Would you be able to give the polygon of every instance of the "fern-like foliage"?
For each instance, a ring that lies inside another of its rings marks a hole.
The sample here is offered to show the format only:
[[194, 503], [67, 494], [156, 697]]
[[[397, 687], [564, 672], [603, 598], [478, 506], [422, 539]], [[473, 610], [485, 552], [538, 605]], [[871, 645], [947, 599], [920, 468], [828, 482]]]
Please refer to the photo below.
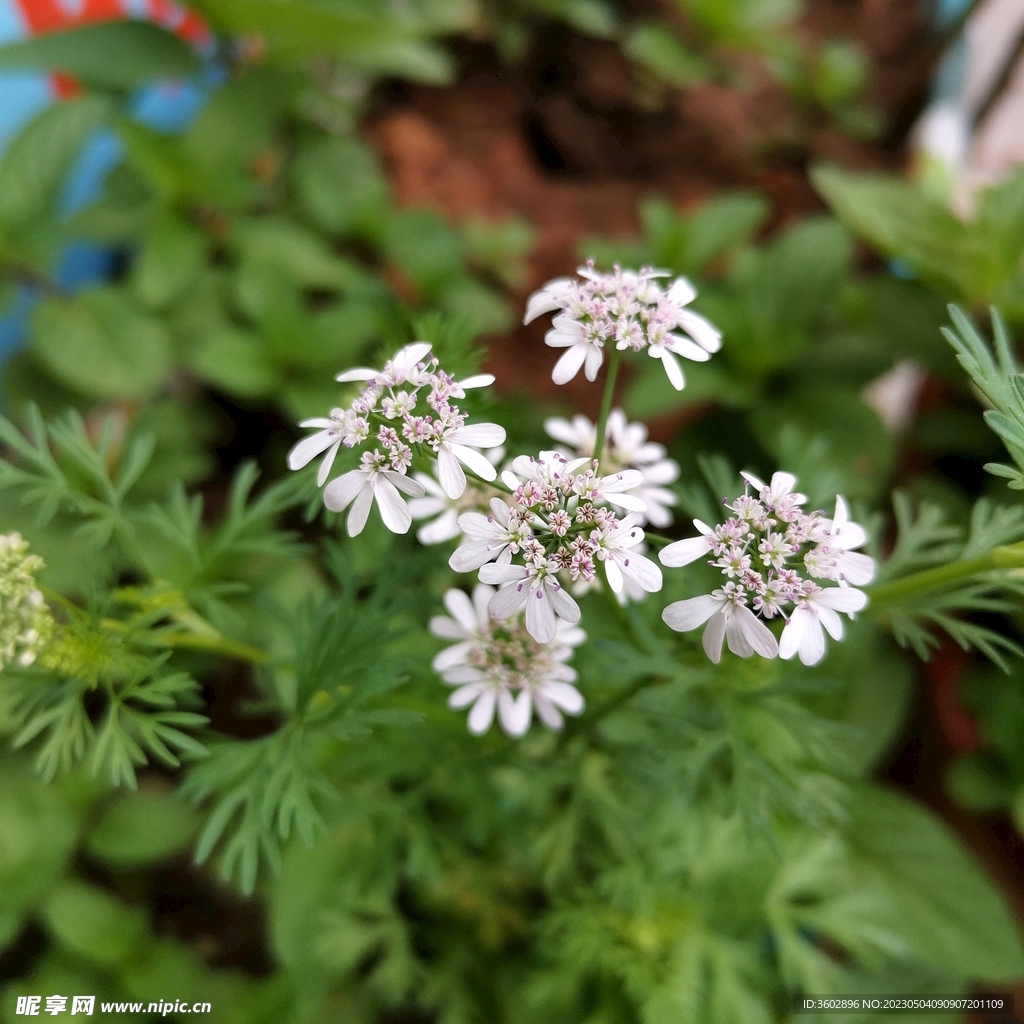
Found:
[[[906, 494], [895, 492], [893, 500], [898, 536], [891, 557], [880, 566], [880, 584], [873, 589], [873, 605], [886, 609], [896, 640], [926, 660], [939, 642], [932, 627], [938, 627], [965, 649], [977, 649], [1005, 671], [1009, 671], [1007, 655], [1024, 656], [1024, 649], [1012, 638], [971, 616], [1009, 615], [1019, 609], [1024, 590], [1024, 582], [1007, 569], [999, 568], [991, 556], [999, 549], [1024, 538], [1024, 507], [998, 506], [983, 498], [975, 504], [966, 538], [959, 527], [948, 522], [940, 507], [923, 503], [916, 511]], [[963, 572], [948, 572], [949, 565], [959, 567]]]
[[276, 872], [280, 863], [280, 845], [295, 832], [308, 846], [324, 827], [322, 810], [341, 795], [322, 767], [338, 743], [369, 734], [374, 727], [415, 723], [420, 716], [403, 708], [382, 706], [380, 700], [405, 681], [402, 660], [388, 649], [404, 632], [397, 608], [379, 589], [368, 595], [358, 595], [353, 572], [336, 558], [334, 567], [341, 592], [305, 606], [294, 622], [295, 651], [290, 662], [267, 666], [263, 681], [267, 695], [266, 708], [281, 716], [281, 726], [270, 735], [251, 740], [224, 740], [213, 745], [209, 759], [191, 769], [182, 792], [198, 804], [210, 801], [212, 808], [196, 848], [196, 860], [203, 863], [220, 844], [219, 868], [226, 881], [234, 878], [245, 892], [253, 891], [261, 860]]
[[943, 333], [956, 352], [958, 361], [992, 407], [983, 414], [987, 424], [1003, 441], [1017, 466], [995, 463], [985, 465], [987, 472], [1007, 479], [1009, 488], [1024, 490], [1024, 375], [1020, 372], [1005, 325], [997, 310], [991, 310], [994, 344], [993, 353], [964, 312], [956, 306], [950, 306], [950, 315], [957, 330], [943, 329]]

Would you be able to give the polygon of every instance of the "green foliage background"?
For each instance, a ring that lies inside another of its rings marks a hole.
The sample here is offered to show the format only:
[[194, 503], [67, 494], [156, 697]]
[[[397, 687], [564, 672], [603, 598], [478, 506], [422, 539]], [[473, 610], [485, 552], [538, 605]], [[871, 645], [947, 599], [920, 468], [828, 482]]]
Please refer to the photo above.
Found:
[[[717, 499], [736, 490], [736, 468], [793, 470], [815, 505], [843, 492], [872, 527], [881, 570], [869, 610], [818, 667], [727, 659], [717, 667], [659, 620], [664, 602], [702, 592], [706, 569], [667, 574], [665, 599], [613, 610], [596, 594], [583, 601], [589, 643], [576, 655], [588, 711], [558, 735], [470, 738], [428, 665], [439, 644], [424, 628], [452, 579], [447, 554], [373, 525], [355, 541], [343, 538], [307, 473], [283, 474], [293, 423], [339, 402], [333, 373], [425, 337], [450, 370], [472, 370], [478, 334], [510, 328], [532, 234], [518, 221], [454, 228], [433, 211], [395, 208], [377, 160], [354, 130], [368, 89], [379, 75], [445, 83], [457, 70], [443, 38], [484, 28], [508, 61], [553, 19], [614, 42], [660, 89], [718, 77], [722, 47], [756, 49], [795, 96], [855, 134], [874, 130], [860, 98], [864, 62], [849, 44], [801, 56], [786, 29], [796, 5], [776, 0], [679, 0], [696, 34], [592, 0], [475, 5], [426, 0], [402, 6], [298, 0], [204, 0], [196, 5], [222, 35], [230, 73], [182, 136], [161, 135], [127, 118], [125, 97], [143, 80], [198, 72], [193, 52], [160, 30], [134, 22], [90, 27], [0, 50], [0, 67], [57, 67], [85, 83], [84, 95], [46, 110], [16, 138], [0, 163], [0, 289], [37, 288], [30, 345], [5, 371], [0, 520], [47, 560], [42, 582], [62, 627], [60, 647], [41, 665], [0, 674], [0, 941], [13, 950], [34, 935], [37, 951], [3, 993], [0, 1014], [13, 1022], [17, 994], [93, 993], [101, 1000], [210, 1000], [218, 1022], [435, 1021], [755, 1024], [789, 1018], [792, 993], [953, 993], [1021, 978], [1024, 952], [1005, 903], [961, 844], [934, 815], [873, 779], [909, 715], [918, 663], [944, 634], [996, 663], [973, 671], [970, 692], [986, 743], [954, 765], [950, 789], [968, 806], [1024, 813], [1024, 705], [1017, 638], [1024, 513], [1011, 490], [1024, 486], [1024, 392], [1008, 333], [1024, 320], [1024, 175], [987, 193], [967, 226], [904, 183], [819, 167], [814, 180], [833, 210], [760, 241], [769, 209], [761, 195], [735, 191], [682, 216], [656, 198], [642, 206], [640, 240], [583, 242], [600, 263], [655, 264], [698, 282], [698, 308], [724, 330], [721, 356], [691, 368], [681, 397], [652, 360], [635, 372], [623, 403], [639, 419], [707, 405], [675, 438], [681, 516], [714, 520]], [[256, 974], [155, 927], [149, 897], [162, 866], [191, 856], [203, 884], [248, 894], [262, 922], [268, 971]], [[956, 397], [896, 439], [861, 398], [862, 387], [903, 358], [913, 358]], [[55, 202], [83, 140], [99, 128], [115, 132], [125, 149], [100, 201], [64, 220]], [[50, 283], [55, 257], [68, 240], [97, 240], [126, 252], [123, 275], [70, 296]], [[1000, 438], [1012, 459], [975, 495], [932, 472], [913, 475], [892, 495], [902, 449], [985, 462], [1003, 458]], [[512, 452], [542, 446], [541, 411], [513, 397], [492, 401], [487, 416], [508, 425]], [[259, 428], [259, 463], [242, 462], [225, 482], [214, 446], [230, 408], [239, 433]], [[243, 673], [253, 728], [231, 732], [213, 717], [218, 688]], [[913, 272], [903, 277], [860, 270], [855, 238]], [[399, 268], [420, 296], [413, 309], [386, 284], [385, 267]], [[993, 354], [968, 317], [998, 304]], [[990, 405], [985, 424], [968, 391], [965, 370]], [[944, 341], [947, 301], [963, 305]]]

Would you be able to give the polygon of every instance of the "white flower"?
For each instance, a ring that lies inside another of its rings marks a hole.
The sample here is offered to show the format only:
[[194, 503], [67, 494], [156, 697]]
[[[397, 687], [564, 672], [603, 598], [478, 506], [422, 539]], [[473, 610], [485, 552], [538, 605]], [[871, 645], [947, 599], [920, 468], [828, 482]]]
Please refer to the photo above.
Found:
[[779, 652], [778, 644], [770, 631], [745, 604], [745, 594], [732, 583], [727, 583], [724, 588], [713, 591], [711, 595], [704, 595], [670, 604], [663, 610], [662, 618], [670, 628], [680, 632], [685, 632], [707, 623], [702, 636], [702, 644], [709, 659], [716, 664], [720, 661], [723, 638], [727, 640], [730, 651], [744, 659], [756, 652], [766, 658], [774, 658]]
[[523, 565], [487, 563], [479, 569], [480, 582], [501, 585], [499, 589], [489, 601], [489, 614], [497, 620], [507, 619], [525, 604], [525, 623], [528, 633], [539, 642], [546, 643], [554, 639], [560, 619], [572, 624], [580, 620], [580, 608], [557, 580], [558, 566], [542, 556]]
[[[644, 502], [646, 508], [638, 521], [641, 526], [648, 522], [660, 528], [670, 525], [673, 518], [668, 509], [677, 503], [676, 495], [663, 486], [676, 480], [679, 475], [679, 464], [667, 457], [663, 445], [647, 441], [648, 429], [643, 423], [629, 423], [623, 410], [616, 408], [611, 411], [607, 420], [604, 450], [599, 456], [601, 468], [607, 471], [630, 469], [643, 473], [643, 482], [630, 492]], [[593, 457], [597, 426], [580, 414], [571, 419], [551, 418], [544, 421], [544, 430], [553, 438], [570, 447], [569, 457]]]
[[804, 583], [805, 595], [797, 599], [796, 605], [782, 634], [779, 644], [779, 654], [784, 659], [791, 659], [796, 653], [804, 665], [814, 665], [825, 655], [825, 642], [822, 625], [834, 640], [841, 640], [844, 632], [842, 622], [837, 611], [852, 616], [867, 605], [867, 596], [861, 591], [845, 586], [822, 589], [811, 583]]
[[[693, 521], [701, 536], [669, 544], [659, 555], [667, 566], [683, 566], [709, 554], [708, 563], [720, 569], [730, 582], [713, 593], [666, 607], [663, 617], [672, 628], [687, 631], [708, 620], [703, 646], [714, 662], [719, 659], [723, 635], [728, 638], [730, 649], [743, 656], [755, 652], [771, 658], [778, 652], [786, 659], [798, 653], [805, 664], [814, 664], [825, 654], [823, 627], [838, 641], [844, 629], [836, 611], [856, 612], [867, 602], [864, 594], [847, 586], [849, 582], [866, 583], [874, 576], [874, 560], [850, 550], [867, 540], [863, 528], [849, 520], [845, 501], [837, 496], [835, 517], [830, 521], [819, 511], [807, 513], [800, 507], [807, 497], [794, 491], [796, 480], [792, 474], [777, 471], [768, 485], [748, 472], [742, 475], [757, 491], [757, 498], [745, 493], [726, 506], [734, 514], [713, 529], [698, 520]], [[778, 645], [756, 616], [769, 620], [778, 616], [788, 620]], [[800, 573], [839, 584], [826, 590]], [[787, 617], [786, 605], [794, 606]]]
[[664, 565], [670, 567], [680, 567], [691, 563], [714, 549], [719, 542], [713, 530], [701, 521], [696, 519], [692, 521], [702, 535], [695, 538], [688, 538], [671, 543], [660, 551], [659, 558]]
[[612, 527], [597, 531], [595, 557], [604, 562], [609, 586], [617, 595], [624, 589], [624, 577], [646, 592], [651, 593], [659, 591], [662, 586], [662, 573], [656, 564], [636, 550], [643, 542], [645, 532], [636, 525], [638, 517], [631, 515], [618, 522]]
[[326, 453], [317, 474], [317, 485], [322, 487], [332, 467], [340, 446], [347, 441], [349, 446], [366, 439], [369, 429], [367, 421], [350, 411], [352, 410], [332, 409], [330, 418], [314, 418], [302, 421], [298, 425], [305, 428], [314, 427], [320, 428], [317, 432], [302, 439], [292, 448], [287, 457], [289, 468], [294, 471], [303, 467], [322, 452]]
[[448, 685], [458, 686], [449, 699], [449, 706], [456, 709], [472, 705], [467, 722], [470, 732], [479, 735], [490, 729], [496, 709], [502, 727], [507, 734], [518, 737], [528, 730], [534, 705], [541, 720], [551, 728], [561, 728], [562, 718], [558, 708], [575, 715], [583, 709], [583, 699], [574, 685], [577, 672], [565, 663], [585, 637], [583, 630], [560, 621], [551, 642], [542, 644], [526, 633], [519, 615], [499, 624], [492, 619], [487, 610], [495, 590], [480, 583], [474, 588], [472, 602], [462, 590], [448, 590], [443, 601], [452, 618], [437, 615], [429, 625], [434, 634], [457, 642], [436, 655], [432, 665]]
[[13, 663], [26, 667], [34, 663], [45, 651], [53, 636], [56, 626], [45, 599], [36, 582], [36, 575], [45, 565], [39, 556], [29, 553], [28, 544], [18, 532], [0, 536], [0, 672], [7, 665]]
[[408, 504], [412, 520], [437, 517], [418, 528], [416, 536], [420, 543], [427, 545], [442, 543], [459, 536], [461, 532], [458, 525], [459, 507], [457, 501], [449, 498], [434, 478], [424, 473], [415, 473], [413, 479], [424, 488], [425, 496], [412, 499]]
[[676, 356], [702, 362], [721, 347], [721, 334], [704, 318], [686, 308], [697, 294], [688, 281], [679, 277], [664, 291], [655, 278], [668, 276], [668, 272], [645, 268], [637, 272], [615, 268], [611, 274], [601, 274], [590, 261], [577, 270], [583, 281], [556, 279], [529, 298], [525, 319], [527, 323], [542, 313], [560, 311], [545, 339], [549, 346], [566, 348], [551, 374], [556, 383], [565, 384], [584, 366], [586, 377], [593, 382], [602, 363], [605, 342], [614, 342], [617, 349], [648, 350], [649, 355], [662, 361], [672, 386], [682, 390], [685, 381]]
[[828, 523], [825, 544], [833, 555], [839, 579], [855, 586], [862, 586], [871, 582], [875, 573], [875, 562], [871, 557], [853, 550], [863, 545], [867, 539], [866, 533], [860, 525], [849, 520], [846, 502], [841, 496], [837, 496], [834, 517]]
[[381, 371], [364, 367], [354, 368], [336, 375], [336, 380], [340, 382], [365, 381], [377, 381], [390, 387], [395, 387], [405, 383], [421, 386], [428, 378], [430, 372], [418, 366], [431, 350], [431, 343], [415, 342], [400, 349]]
[[457, 572], [475, 571], [489, 561], [509, 562], [513, 553], [518, 552], [524, 541], [532, 536], [530, 529], [511, 519], [509, 507], [501, 498], [495, 497], [489, 503], [491, 515], [472, 512], [465, 513], [458, 517], [458, 527], [467, 538], [453, 553], [449, 560], [450, 567]]
[[361, 466], [337, 478], [327, 485], [324, 494], [325, 505], [332, 511], [341, 512], [351, 504], [347, 522], [347, 533], [354, 537], [363, 531], [371, 504], [375, 498], [384, 524], [394, 533], [406, 533], [411, 525], [411, 514], [399, 491], [414, 497], [423, 497], [424, 489], [421, 484], [387, 468], [382, 455], [375, 453], [364, 453]]
[[454, 499], [459, 498], [466, 489], [467, 482], [465, 474], [460, 463], [464, 464], [482, 480], [491, 481], [496, 478], [496, 470], [489, 460], [475, 448], [496, 448], [504, 443], [506, 435], [504, 428], [492, 423], [460, 425], [453, 428], [446, 427], [437, 442], [437, 464], [438, 479], [442, 489], [447, 496]]

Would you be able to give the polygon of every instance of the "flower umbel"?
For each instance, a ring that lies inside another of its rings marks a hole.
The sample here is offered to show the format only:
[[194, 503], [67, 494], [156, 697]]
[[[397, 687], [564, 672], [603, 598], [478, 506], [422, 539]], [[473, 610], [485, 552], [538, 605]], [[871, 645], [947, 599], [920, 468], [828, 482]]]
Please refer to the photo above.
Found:
[[505, 430], [495, 423], [468, 424], [456, 401], [465, 397], [466, 389], [490, 385], [494, 377], [484, 374], [457, 381], [442, 370], [428, 343], [418, 342], [404, 347], [379, 371], [365, 367], [347, 371], [336, 377], [341, 382], [362, 381], [366, 383], [348, 409], [334, 408], [329, 417], [306, 420], [299, 425], [319, 429], [296, 444], [288, 455], [289, 467], [295, 471], [325, 452], [317, 477], [319, 487], [325, 484], [340, 447], [374, 446], [362, 454], [361, 465], [326, 485], [323, 502], [335, 512], [352, 506], [346, 525], [351, 536], [363, 530], [372, 500], [376, 500], [384, 522], [392, 532], [406, 533], [412, 519], [399, 491], [416, 498], [425, 495], [424, 484], [407, 476], [415, 455], [436, 459], [436, 472], [442, 494], [454, 500], [460, 497], [468, 486], [464, 466], [485, 482], [496, 479], [494, 466], [478, 449], [494, 448], [504, 443]]
[[721, 333], [706, 319], [687, 308], [697, 294], [686, 278], [677, 278], [665, 289], [657, 281], [670, 273], [647, 267], [635, 272], [615, 267], [612, 273], [599, 273], [591, 260], [577, 271], [583, 281], [564, 278], [553, 280], [529, 298], [524, 324], [547, 312], [557, 312], [545, 339], [548, 346], [567, 349], [555, 365], [551, 378], [558, 384], [566, 384], [583, 367], [587, 380], [594, 381], [603, 362], [605, 345], [612, 343], [620, 350], [647, 350], [650, 357], [661, 359], [672, 386], [681, 391], [686, 381], [676, 356], [703, 362], [721, 347]]
[[[642, 500], [646, 506], [637, 521], [640, 526], [648, 522], [663, 529], [672, 523], [673, 517], [669, 509], [677, 503], [676, 495], [665, 486], [678, 478], [680, 470], [677, 462], [666, 457], [666, 449], [662, 445], [648, 441], [648, 429], [642, 422], [629, 423], [623, 409], [611, 409], [608, 419], [603, 451], [597, 454], [603, 473], [614, 473], [624, 470], [638, 470], [643, 476], [643, 481], [630, 492]], [[568, 446], [570, 451], [563, 453], [569, 458], [595, 456], [596, 426], [584, 416], [576, 415], [572, 419], [550, 418], [544, 421], [544, 430], [554, 439]]]
[[[748, 472], [742, 475], [755, 494], [746, 492], [728, 507], [734, 514], [714, 529], [697, 520], [693, 521], [701, 536], [669, 544], [659, 555], [665, 566], [682, 566], [709, 554], [708, 564], [719, 568], [728, 581], [710, 594], [670, 604], [663, 611], [663, 620], [674, 630], [687, 631], [707, 623], [702, 639], [705, 651], [712, 662], [719, 662], [724, 639], [733, 653], [745, 658], [756, 652], [766, 658], [798, 656], [804, 665], [814, 665], [826, 654], [823, 628], [837, 641], [844, 636], [839, 611], [851, 616], [868, 604], [866, 595], [848, 584], [866, 585], [874, 576], [874, 560], [851, 550], [864, 544], [867, 535], [859, 525], [849, 521], [845, 501], [838, 495], [834, 518], [828, 519], [822, 511], [804, 512], [805, 495], [792, 492], [797, 480], [789, 473], [776, 472], [768, 485]], [[786, 623], [779, 642], [763, 622], [780, 616]], [[824, 587], [814, 580], [838, 584]]]
[[574, 715], [583, 711], [583, 698], [573, 684], [578, 674], [566, 663], [586, 636], [580, 628], [561, 621], [551, 642], [540, 643], [527, 632], [521, 615], [514, 615], [500, 623], [493, 620], [487, 609], [495, 590], [480, 583], [473, 590], [472, 601], [461, 589], [448, 590], [443, 599], [450, 616], [438, 616], [431, 619], [430, 628], [435, 635], [457, 642], [436, 655], [432, 665], [448, 685], [459, 687], [449, 697], [449, 706], [458, 709], [472, 705], [468, 718], [468, 729], [477, 736], [490, 729], [496, 709], [502, 729], [511, 736], [521, 736], [528, 730], [534, 708], [543, 723], [554, 730], [563, 727], [562, 712]]
[[0, 670], [12, 662], [22, 666], [31, 665], [47, 645], [54, 631], [54, 622], [43, 596], [36, 584], [35, 576], [44, 564], [40, 556], [28, 554], [28, 543], [16, 532], [0, 536]]
[[594, 581], [599, 561], [605, 563], [605, 574], [612, 591], [621, 592], [626, 578], [647, 592], [659, 591], [663, 582], [659, 567], [636, 550], [645, 537], [634, 514], [620, 520], [616, 511], [644, 512], [644, 502], [630, 492], [644, 481], [641, 473], [632, 469], [599, 477], [596, 461], [586, 458], [569, 461], [556, 451], [542, 452], [538, 460], [521, 455], [500, 478], [512, 493], [505, 499], [492, 498], [490, 516], [470, 512], [459, 517], [458, 525], [469, 538], [452, 554], [449, 565], [458, 572], [478, 569], [481, 582], [502, 587], [490, 600], [490, 614], [496, 619], [507, 619], [525, 604], [525, 629], [540, 643], [552, 641], [561, 621], [575, 623], [580, 617], [579, 607], [566, 591], [563, 581]]

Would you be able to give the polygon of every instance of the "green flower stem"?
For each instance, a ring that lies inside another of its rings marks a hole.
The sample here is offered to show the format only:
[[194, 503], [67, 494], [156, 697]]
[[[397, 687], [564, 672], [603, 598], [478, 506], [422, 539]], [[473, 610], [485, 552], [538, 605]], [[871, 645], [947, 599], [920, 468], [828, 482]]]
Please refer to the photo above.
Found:
[[595, 459], [600, 460], [604, 445], [607, 421], [611, 409], [620, 356], [618, 348], [611, 348], [603, 398], [596, 426], [595, 440], [593, 455]]
[[872, 607], [878, 608], [898, 603], [917, 594], [947, 586], [982, 572], [1004, 569], [1024, 568], [1024, 542], [995, 548], [983, 555], [961, 560], [912, 574], [881, 585], [867, 588]]
[[[235, 641], [213, 633], [206, 634], [180, 630], [165, 629], [156, 632], [147, 639], [143, 633], [135, 637], [153, 648], [173, 648], [197, 650], [258, 664], [266, 661], [266, 654], [257, 648], [247, 644]], [[101, 627], [107, 631], [127, 635], [131, 632], [127, 624], [115, 619], [105, 618], [100, 621]]]

